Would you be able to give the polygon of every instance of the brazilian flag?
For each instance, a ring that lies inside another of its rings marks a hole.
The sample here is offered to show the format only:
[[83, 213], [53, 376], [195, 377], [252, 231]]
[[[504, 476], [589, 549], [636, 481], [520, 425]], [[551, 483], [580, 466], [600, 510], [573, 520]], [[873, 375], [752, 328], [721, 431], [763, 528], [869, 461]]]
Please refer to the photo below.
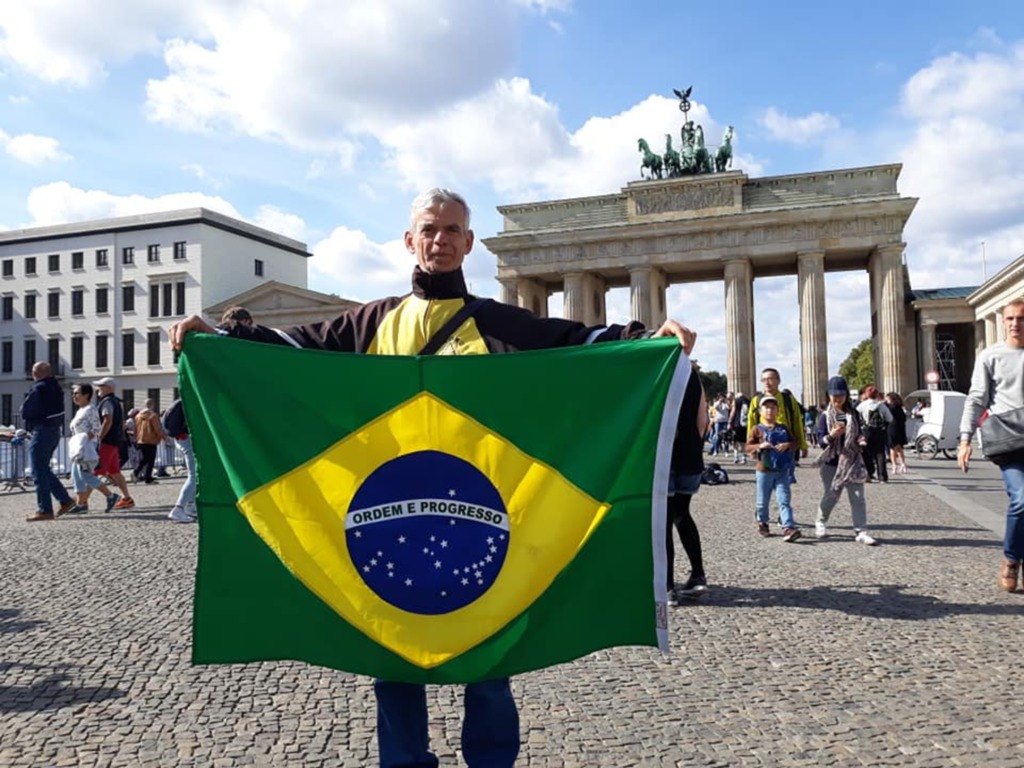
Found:
[[194, 614], [193, 660], [200, 664], [292, 659], [395, 681], [461, 683], [502, 677], [570, 660], [598, 649], [622, 645], [656, 645], [667, 651], [664, 501], [672, 439], [690, 365], [675, 339], [615, 342], [545, 351], [458, 357], [376, 356], [306, 350], [191, 334], [180, 361], [181, 389], [198, 464], [200, 535]]

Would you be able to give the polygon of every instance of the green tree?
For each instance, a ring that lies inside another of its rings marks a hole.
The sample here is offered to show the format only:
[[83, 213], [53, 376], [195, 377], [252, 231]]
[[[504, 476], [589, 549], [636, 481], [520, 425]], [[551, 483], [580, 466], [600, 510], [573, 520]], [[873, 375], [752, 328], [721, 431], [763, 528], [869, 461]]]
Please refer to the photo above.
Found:
[[728, 390], [727, 379], [725, 375], [719, 372], [711, 370], [700, 370], [699, 373], [706, 396], [709, 402], [720, 394], [725, 394]]
[[875, 383], [875, 378], [872, 340], [869, 338], [864, 340], [851, 350], [848, 356], [839, 366], [839, 374], [845, 378], [851, 391], [856, 392], [866, 385]]

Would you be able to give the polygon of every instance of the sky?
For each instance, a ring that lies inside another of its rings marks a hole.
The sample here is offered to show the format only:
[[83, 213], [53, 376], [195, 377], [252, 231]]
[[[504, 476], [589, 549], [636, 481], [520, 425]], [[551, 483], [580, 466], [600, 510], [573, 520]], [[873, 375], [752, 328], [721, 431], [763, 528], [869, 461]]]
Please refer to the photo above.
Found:
[[[15, 229], [203, 205], [306, 242], [311, 252], [308, 288], [362, 301], [408, 291], [412, 258], [401, 245], [412, 197], [429, 186], [451, 186], [470, 200], [477, 243], [465, 266], [472, 291], [497, 298], [496, 261], [480, 241], [501, 231], [500, 205], [615, 192], [640, 177], [636, 138], [678, 134], [681, 116], [671, 89], [693, 86], [691, 114], [715, 145], [726, 125], [734, 125], [735, 168], [755, 177], [902, 162], [899, 193], [920, 199], [905, 231], [906, 256], [913, 288], [978, 285], [1024, 252], [1024, 7], [1016, 0], [981, 2], [768, 3], [738, 0], [725, 5], [599, 0], [150, 0], [39, 0], [0, 6], [0, 229]], [[801, 377], [795, 276], [755, 280], [756, 365], [776, 367], [795, 389]], [[670, 286], [668, 315], [699, 331], [695, 355], [706, 369], [725, 371], [724, 286], [719, 282]], [[825, 275], [830, 374], [870, 331], [867, 273], [845, 272]], [[608, 321], [629, 320], [628, 289], [614, 289], [608, 295]], [[550, 309], [560, 313], [561, 294], [554, 295]]]

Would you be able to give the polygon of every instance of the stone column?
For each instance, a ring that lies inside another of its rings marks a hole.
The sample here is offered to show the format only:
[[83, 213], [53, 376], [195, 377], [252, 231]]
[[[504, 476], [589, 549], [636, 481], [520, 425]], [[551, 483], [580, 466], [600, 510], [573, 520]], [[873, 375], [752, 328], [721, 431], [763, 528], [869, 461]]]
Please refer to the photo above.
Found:
[[564, 287], [563, 315], [566, 319], [583, 322], [585, 310], [584, 272], [571, 272], [563, 275]]
[[806, 405], [821, 402], [825, 395], [828, 375], [828, 361], [824, 285], [824, 252], [798, 253], [798, 292], [800, 312], [800, 326], [802, 377], [802, 391], [801, 402]]
[[582, 279], [584, 302], [583, 322], [588, 325], [604, 325], [606, 321], [606, 284], [604, 279], [595, 273], [585, 272]]
[[724, 263], [726, 324], [725, 333], [727, 359], [726, 364], [729, 389], [735, 392], [742, 392], [748, 396], [757, 391], [754, 366], [753, 319], [753, 272], [751, 262], [747, 259], [731, 259]]
[[667, 282], [664, 273], [657, 269], [649, 266], [643, 266], [630, 269], [630, 281], [631, 319], [643, 323], [646, 327], [656, 329], [666, 320], [665, 293]]
[[976, 355], [980, 353], [986, 346], [985, 328], [985, 324], [984, 320], [976, 320], [974, 324], [975, 346], [975, 351]]
[[876, 384], [881, 391], [905, 392], [908, 388], [904, 367], [904, 316], [905, 312], [903, 251], [905, 243], [878, 247], [873, 259], [879, 281], [879, 289], [877, 355]]
[[921, 335], [922, 339], [921, 350], [921, 363], [923, 367], [923, 374], [938, 370], [937, 365], [936, 334], [937, 324], [933, 321], [922, 321], [921, 326]]
[[985, 345], [990, 346], [996, 343], [998, 339], [998, 324], [996, 316], [993, 314], [989, 314], [984, 317], [985, 335]]
[[539, 280], [531, 278], [518, 278], [516, 282], [516, 291], [518, 295], [518, 305], [529, 310], [539, 317], [544, 318], [548, 317], [548, 293], [547, 286]]
[[518, 293], [516, 287], [516, 280], [507, 278], [498, 280], [501, 286], [501, 302], [515, 306], [519, 303]]

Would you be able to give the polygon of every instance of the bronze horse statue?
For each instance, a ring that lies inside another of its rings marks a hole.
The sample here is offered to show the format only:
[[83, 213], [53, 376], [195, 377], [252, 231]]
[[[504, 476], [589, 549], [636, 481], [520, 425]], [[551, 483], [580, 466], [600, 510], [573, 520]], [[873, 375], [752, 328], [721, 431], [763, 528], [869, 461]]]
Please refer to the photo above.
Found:
[[664, 169], [666, 174], [669, 178], [681, 176], [683, 172], [682, 163], [679, 152], [673, 149], [672, 144], [672, 139], [670, 134], [666, 134], [666, 149], [663, 158]]
[[650, 173], [649, 178], [652, 180], [656, 178], [661, 179], [663, 165], [661, 157], [653, 153], [645, 139], [641, 138], [638, 141], [638, 150], [643, 153], [643, 158], [641, 166], [641, 178], [644, 178], [644, 168], [648, 169]]
[[732, 147], [732, 141], [734, 130], [730, 124], [727, 128], [723, 137], [722, 142], [717, 151], [715, 157], [715, 168], [717, 172], [722, 172], [731, 167], [733, 158]]

